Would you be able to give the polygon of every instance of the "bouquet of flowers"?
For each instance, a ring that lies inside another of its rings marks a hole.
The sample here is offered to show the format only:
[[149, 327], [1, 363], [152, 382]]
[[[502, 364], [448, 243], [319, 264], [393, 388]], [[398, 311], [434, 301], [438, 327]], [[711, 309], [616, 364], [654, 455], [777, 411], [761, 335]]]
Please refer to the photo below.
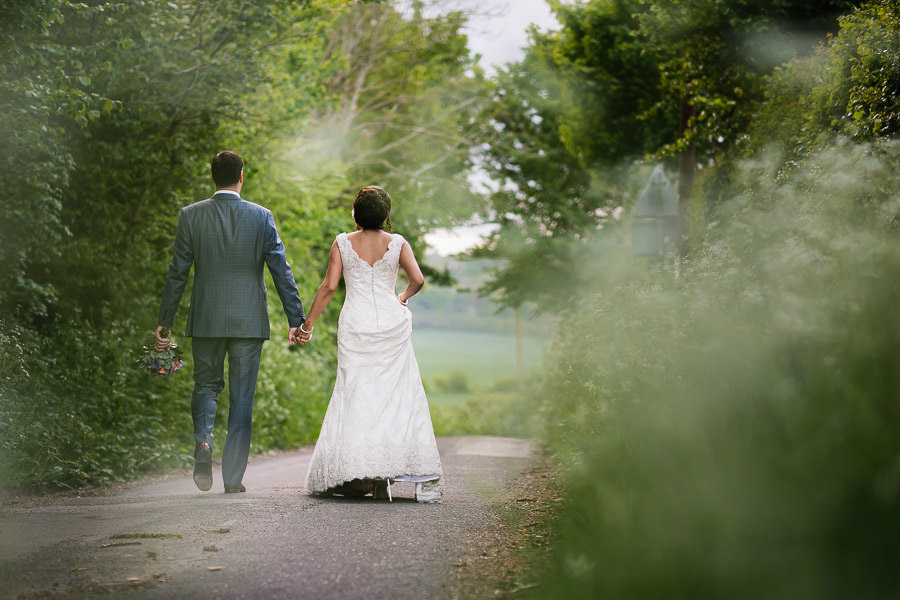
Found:
[[[170, 342], [167, 348], [161, 351], [146, 346], [142, 347], [144, 352], [136, 361], [139, 367], [154, 375], [168, 376], [178, 370], [183, 366], [182, 353], [181, 349], [174, 343]], [[165, 328], [159, 333], [164, 337], [169, 337], [169, 331]]]

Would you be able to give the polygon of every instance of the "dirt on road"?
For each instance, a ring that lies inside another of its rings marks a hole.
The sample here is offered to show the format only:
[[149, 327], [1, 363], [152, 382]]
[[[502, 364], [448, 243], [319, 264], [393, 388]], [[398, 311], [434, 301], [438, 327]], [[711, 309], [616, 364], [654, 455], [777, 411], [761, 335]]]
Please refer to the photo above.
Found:
[[85, 598], [125, 595], [135, 598], [387, 599], [460, 597], [460, 575], [502, 520], [503, 505], [530, 503], [527, 494], [511, 500], [528, 481], [545, 479], [535, 469], [534, 445], [523, 439], [475, 437], [438, 439], [446, 478], [443, 504], [416, 504], [412, 484], [394, 484], [394, 501], [311, 497], [305, 494], [304, 479], [310, 456], [309, 450], [253, 459], [245, 476], [246, 494], [223, 494], [218, 471], [212, 492], [198, 492], [188, 473], [119, 492], [95, 497], [61, 497], [48, 502], [28, 501], [5, 506], [0, 521], [0, 598]]

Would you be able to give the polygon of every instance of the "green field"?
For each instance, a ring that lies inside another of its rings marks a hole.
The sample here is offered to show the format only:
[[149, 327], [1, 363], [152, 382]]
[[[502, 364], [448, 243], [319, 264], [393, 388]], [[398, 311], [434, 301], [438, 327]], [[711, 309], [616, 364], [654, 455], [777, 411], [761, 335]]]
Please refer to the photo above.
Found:
[[[434, 382], [437, 377], [447, 378], [454, 372], [463, 372], [471, 385], [471, 392], [486, 391], [499, 380], [516, 378], [515, 335], [510, 333], [503, 333], [425, 328], [413, 328], [413, 343], [421, 374], [429, 391], [429, 399], [434, 402], [464, 400], [472, 394], [448, 394], [437, 391]], [[539, 367], [546, 339], [533, 336], [524, 336], [523, 343], [526, 374]]]

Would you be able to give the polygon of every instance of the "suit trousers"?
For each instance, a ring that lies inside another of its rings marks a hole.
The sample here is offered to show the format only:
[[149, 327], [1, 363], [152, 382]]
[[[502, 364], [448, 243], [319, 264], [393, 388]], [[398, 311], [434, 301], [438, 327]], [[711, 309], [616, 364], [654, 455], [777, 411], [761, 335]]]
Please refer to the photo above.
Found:
[[252, 414], [263, 339], [259, 338], [211, 338], [193, 337], [192, 342], [192, 354], [194, 363], [192, 404], [193, 431], [196, 445], [205, 441], [213, 448], [213, 428], [217, 407], [217, 397], [224, 387], [224, 363], [228, 355], [229, 410], [227, 434], [222, 459], [222, 474], [225, 486], [236, 486], [241, 483], [248, 461], [252, 430]]

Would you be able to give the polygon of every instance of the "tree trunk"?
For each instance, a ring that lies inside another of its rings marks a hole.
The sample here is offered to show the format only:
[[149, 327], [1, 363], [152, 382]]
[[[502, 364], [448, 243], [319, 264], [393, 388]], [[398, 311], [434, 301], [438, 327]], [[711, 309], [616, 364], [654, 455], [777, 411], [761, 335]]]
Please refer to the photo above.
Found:
[[520, 306], [516, 306], [514, 311], [515, 317], [516, 351], [516, 367], [518, 379], [518, 385], [520, 394], [524, 395], [525, 391], [525, 372], [523, 342], [522, 329], [521, 310]]
[[[685, 256], [687, 249], [687, 241], [689, 234], [687, 223], [687, 205], [691, 195], [696, 167], [695, 146], [691, 144], [682, 150], [679, 154], [678, 201], [677, 233], [678, 237], [678, 256]], [[679, 128], [679, 138], [684, 139], [688, 130], [690, 119], [695, 116], [695, 108], [685, 100], [682, 100], [680, 109]]]

